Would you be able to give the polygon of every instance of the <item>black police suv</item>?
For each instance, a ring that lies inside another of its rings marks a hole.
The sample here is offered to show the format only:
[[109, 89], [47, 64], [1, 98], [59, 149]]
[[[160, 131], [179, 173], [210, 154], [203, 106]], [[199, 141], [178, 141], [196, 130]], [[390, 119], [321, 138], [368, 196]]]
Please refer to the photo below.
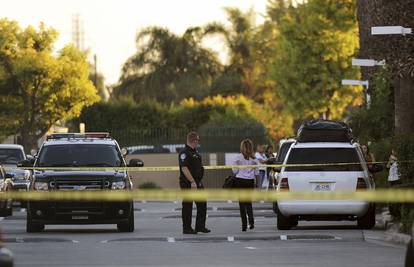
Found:
[[[76, 167], [125, 167], [126, 163], [117, 142], [106, 133], [70, 133], [66, 134], [51, 134], [42, 145], [33, 162], [25, 162], [25, 166], [30, 165], [34, 167], [33, 175], [30, 186], [30, 191], [45, 191], [52, 190], [57, 191], [64, 190], [69, 191], [110, 190], [132, 190], [132, 183], [128, 172], [123, 170], [77, 170]], [[40, 201], [27, 201], [27, 221], [26, 228], [27, 232], [38, 232], [43, 231], [46, 224], [117, 224], [118, 231], [125, 232], [134, 232], [134, 209], [132, 200], [122, 202], [100, 201], [62, 201], [42, 200]], [[131, 160], [129, 166], [144, 166], [141, 160]], [[73, 170], [59, 170], [59, 167], [73, 167]]]

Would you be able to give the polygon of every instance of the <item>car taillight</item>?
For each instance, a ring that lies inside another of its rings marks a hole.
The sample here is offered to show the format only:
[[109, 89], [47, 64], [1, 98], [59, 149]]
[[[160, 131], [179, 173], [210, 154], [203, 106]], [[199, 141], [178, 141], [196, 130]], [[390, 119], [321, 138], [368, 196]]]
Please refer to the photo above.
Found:
[[280, 182], [280, 191], [289, 191], [289, 187], [288, 178], [282, 178]]
[[364, 178], [359, 177], [357, 181], [356, 191], [357, 190], [366, 190], [367, 188], [367, 184]]

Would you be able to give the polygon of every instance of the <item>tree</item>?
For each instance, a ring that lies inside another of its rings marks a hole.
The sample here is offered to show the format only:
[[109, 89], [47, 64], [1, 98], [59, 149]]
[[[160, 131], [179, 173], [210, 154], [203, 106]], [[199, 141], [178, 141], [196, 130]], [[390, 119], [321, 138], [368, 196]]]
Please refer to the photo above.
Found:
[[200, 38], [201, 28], [189, 28], [181, 37], [175, 34], [166, 29], [158, 27], [149, 27], [138, 33], [136, 40], [138, 52], [127, 60], [123, 68], [120, 83], [114, 90], [115, 96], [126, 95], [132, 95], [136, 101], [147, 99], [154, 99], [164, 103], [177, 102], [187, 97], [193, 97], [200, 99], [208, 95], [212, 81], [219, 71], [221, 66], [215, 54], [211, 51], [200, 46]]
[[[414, 11], [414, 2], [411, 0], [397, 0], [393, 1], [381, 0], [358, 0], [358, 18], [360, 34], [360, 57], [369, 58], [380, 60], [385, 59], [387, 64], [394, 87], [395, 115], [395, 132], [401, 134], [410, 134], [414, 132], [414, 49], [413, 43], [414, 39], [413, 35], [405, 36], [396, 35], [374, 36], [371, 35], [371, 27], [376, 26], [396, 26], [413, 27], [412, 15]], [[374, 70], [364, 69], [363, 74], [364, 78], [371, 79], [375, 76]]]
[[88, 64], [84, 55], [73, 47], [69, 45], [64, 47], [55, 56], [53, 52], [53, 44], [56, 40], [58, 33], [53, 29], [47, 28], [41, 23], [38, 30], [30, 26], [24, 29], [20, 28], [17, 22], [1, 18], [0, 23], [0, 92], [1, 118], [5, 121], [9, 122], [8, 133], [19, 133], [26, 150], [37, 147], [37, 140], [47, 132], [53, 124], [60, 120], [64, 120], [79, 115], [82, 108], [99, 100], [96, 90], [88, 79]]
[[267, 24], [260, 27], [255, 24], [255, 12], [251, 9], [244, 13], [240, 10], [236, 8], [225, 8], [230, 25], [229, 27], [219, 22], [214, 22], [207, 24], [204, 28], [204, 36], [220, 34], [219, 35], [223, 36], [224, 41], [229, 50], [229, 62], [221, 75], [217, 78], [212, 87], [212, 95], [216, 94], [229, 95], [242, 94], [255, 99], [260, 99], [269, 86], [267, 77], [263, 77], [267, 73], [264, 62], [269, 58], [268, 56], [271, 51], [265, 49], [267, 43], [271, 42], [272, 33]]
[[325, 116], [332, 119], [340, 118], [348, 106], [361, 103], [362, 89], [358, 87], [343, 87], [339, 84], [343, 78], [358, 78], [358, 70], [351, 67], [351, 59], [356, 53], [358, 46], [358, 31], [355, 12], [354, 0], [310, 0], [307, 2], [299, 5], [295, 8], [284, 6], [280, 7], [285, 11], [283, 16], [276, 12], [277, 25], [279, 33], [276, 45], [275, 59], [272, 65], [272, 71], [273, 77], [277, 84], [277, 93], [288, 108], [296, 118], [317, 117]]

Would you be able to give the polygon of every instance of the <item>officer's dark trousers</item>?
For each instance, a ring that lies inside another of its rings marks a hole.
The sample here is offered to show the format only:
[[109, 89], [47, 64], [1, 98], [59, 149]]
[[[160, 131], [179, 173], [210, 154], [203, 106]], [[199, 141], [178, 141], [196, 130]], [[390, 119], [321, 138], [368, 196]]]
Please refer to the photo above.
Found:
[[[185, 202], [184, 200], [182, 203], [182, 214], [183, 230], [187, 230], [193, 228], [191, 227], [192, 217], [192, 213], [193, 201]], [[207, 203], [205, 202], [195, 202], [197, 209], [197, 214], [196, 219], [195, 230], [201, 230], [205, 228], [207, 205]], [[191, 188], [191, 184], [186, 182], [180, 181], [180, 185], [181, 189], [190, 190]], [[197, 190], [203, 189], [203, 188], [202, 184], [199, 184]]]
[[[246, 229], [247, 227], [247, 216], [250, 225], [254, 225], [254, 219], [253, 214], [252, 203], [250, 202], [243, 202], [239, 201], [240, 213], [240, 215], [242, 223], [242, 229]], [[254, 187], [254, 179], [246, 179], [236, 178], [236, 188], [245, 189], [253, 189]]]

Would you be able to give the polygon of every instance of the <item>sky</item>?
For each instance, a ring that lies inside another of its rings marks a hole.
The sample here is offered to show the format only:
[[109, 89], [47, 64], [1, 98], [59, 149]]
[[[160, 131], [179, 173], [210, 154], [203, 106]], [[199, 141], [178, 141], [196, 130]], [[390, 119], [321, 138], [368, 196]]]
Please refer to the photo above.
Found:
[[[135, 38], [138, 31], [148, 26], [160, 26], [169, 28], [173, 33], [182, 34], [189, 26], [201, 26], [213, 21], [220, 21], [226, 24], [226, 17], [223, 7], [237, 7], [244, 11], [253, 8], [258, 14], [257, 19], [260, 23], [261, 14], [265, 14], [267, 0], [132, 0], [0, 0], [0, 18], [7, 18], [18, 21], [21, 27], [25, 27], [29, 25], [38, 26], [40, 22], [44, 22], [47, 26], [55, 28], [60, 34], [55, 47], [57, 50], [72, 41], [72, 21], [74, 14], [79, 14], [83, 22], [84, 38], [84, 44], [92, 53], [97, 55], [97, 68], [105, 77], [106, 85], [117, 83], [123, 63], [136, 52]], [[215, 50], [220, 50], [220, 44], [216, 44]]]

